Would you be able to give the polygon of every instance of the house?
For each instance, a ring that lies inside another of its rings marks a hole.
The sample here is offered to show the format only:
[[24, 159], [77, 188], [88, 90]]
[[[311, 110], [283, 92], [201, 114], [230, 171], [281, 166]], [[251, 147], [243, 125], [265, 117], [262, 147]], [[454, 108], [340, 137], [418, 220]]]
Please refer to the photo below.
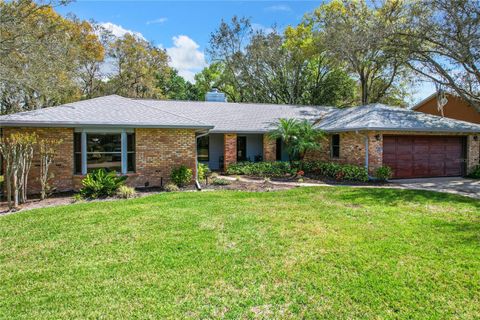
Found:
[[[445, 94], [448, 101], [446, 105], [443, 108], [443, 114], [445, 117], [469, 122], [480, 124], [480, 111], [469, 105], [469, 104], [459, 97], [451, 94]], [[440, 110], [438, 110], [437, 103], [437, 95], [438, 94], [434, 93], [414, 106], [411, 110], [439, 116], [443, 116]]]
[[[90, 171], [99, 168], [107, 168], [128, 176], [127, 183], [135, 187], [160, 186], [168, 180], [172, 169], [182, 164], [195, 169], [197, 161], [208, 163], [211, 168], [221, 170], [238, 161], [264, 161], [287, 160], [281, 141], [273, 141], [267, 136], [280, 118], [293, 118], [310, 120], [328, 134], [320, 149], [308, 154], [307, 158], [363, 165], [371, 173], [381, 165], [391, 165], [397, 178], [410, 177], [459, 176], [468, 172], [479, 163], [480, 125], [382, 105], [373, 105], [344, 109], [324, 107], [216, 102], [204, 102], [139, 100], [112, 95], [67, 104], [51, 108], [0, 116], [0, 127], [4, 136], [17, 131], [36, 132], [39, 137], [62, 139], [52, 170], [53, 175], [52, 184], [58, 191], [76, 190], [80, 187], [82, 178]], [[38, 159], [34, 159], [29, 185], [33, 194], [41, 189], [38, 182]]]

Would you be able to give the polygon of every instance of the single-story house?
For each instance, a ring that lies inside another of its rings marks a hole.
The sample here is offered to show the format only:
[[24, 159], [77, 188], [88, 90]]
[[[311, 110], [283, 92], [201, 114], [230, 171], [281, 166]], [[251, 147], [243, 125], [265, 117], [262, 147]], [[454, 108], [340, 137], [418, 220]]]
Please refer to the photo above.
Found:
[[[435, 116], [409, 110], [379, 105], [372, 105], [343, 109], [326, 107], [215, 102], [140, 100], [112, 95], [67, 104], [55, 107], [0, 116], [0, 127], [4, 136], [17, 131], [36, 132], [39, 137], [62, 139], [59, 151], [51, 170], [55, 174], [51, 184], [59, 191], [75, 190], [79, 188], [81, 180], [88, 172], [98, 168], [107, 168], [128, 176], [127, 183], [135, 187], [156, 186], [166, 183], [173, 168], [183, 164], [195, 170], [197, 160], [206, 163], [214, 170], [223, 170], [236, 161], [271, 161], [287, 159], [282, 142], [269, 139], [268, 135], [280, 118], [307, 119], [329, 135], [322, 143], [322, 149], [308, 154], [306, 158], [362, 165], [371, 173], [382, 164], [392, 166], [396, 178], [413, 177], [462, 176], [479, 163], [480, 125]], [[34, 159], [29, 185], [32, 193], [39, 191], [38, 174], [38, 159]]]

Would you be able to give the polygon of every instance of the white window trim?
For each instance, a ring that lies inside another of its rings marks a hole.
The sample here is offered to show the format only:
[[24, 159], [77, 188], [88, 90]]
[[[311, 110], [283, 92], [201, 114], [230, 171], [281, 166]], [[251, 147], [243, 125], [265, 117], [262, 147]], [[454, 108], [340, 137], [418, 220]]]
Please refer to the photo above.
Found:
[[75, 132], [81, 132], [81, 174], [86, 176], [87, 172], [87, 133], [121, 133], [121, 174], [124, 175], [128, 174], [128, 146], [127, 133], [134, 133], [134, 129], [94, 129], [96, 128], [88, 129], [75, 129]]

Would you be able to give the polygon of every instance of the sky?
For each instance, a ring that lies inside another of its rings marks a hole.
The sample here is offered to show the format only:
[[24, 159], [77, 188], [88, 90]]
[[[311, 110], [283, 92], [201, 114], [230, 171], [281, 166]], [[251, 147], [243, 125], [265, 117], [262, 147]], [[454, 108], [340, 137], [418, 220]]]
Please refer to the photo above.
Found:
[[[84, 20], [93, 20], [102, 24], [116, 35], [121, 36], [127, 32], [135, 34], [167, 50], [171, 60], [170, 65], [178, 70], [180, 75], [192, 82], [195, 73], [201, 70], [208, 65], [208, 58], [205, 53], [211, 33], [218, 27], [222, 19], [229, 21], [234, 15], [249, 17], [255, 28], [267, 29], [274, 25], [281, 31], [288, 25], [296, 25], [300, 23], [305, 13], [310, 12], [321, 4], [321, 1], [276, 1], [272, 0], [256, 1], [237, 1], [233, 0], [215, 1], [167, 1], [163, 0], [135, 1], [104, 0], [102, 1], [78, 0], [65, 6], [58, 7], [57, 11], [64, 15], [71, 13]], [[434, 89], [432, 85], [424, 83], [415, 88], [414, 101], [418, 101], [432, 93]]]

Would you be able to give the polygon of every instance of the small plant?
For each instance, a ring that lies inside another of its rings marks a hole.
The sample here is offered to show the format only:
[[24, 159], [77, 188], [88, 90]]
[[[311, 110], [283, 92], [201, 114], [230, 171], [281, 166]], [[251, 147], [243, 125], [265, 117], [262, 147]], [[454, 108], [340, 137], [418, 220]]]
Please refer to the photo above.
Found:
[[83, 199], [80, 193], [77, 193], [73, 195], [72, 200], [73, 203], [79, 202], [83, 200]]
[[123, 185], [119, 187], [116, 194], [117, 194], [117, 197], [124, 199], [128, 199], [133, 198], [136, 196], [136, 192], [134, 188], [124, 185]]
[[215, 185], [221, 186], [230, 185], [231, 183], [230, 181], [223, 178], [215, 178], [214, 180], [213, 178], [212, 184]]
[[470, 178], [476, 179], [480, 179], [480, 165], [476, 165], [478, 166], [475, 166], [468, 176]]
[[206, 180], [206, 178], [210, 175], [211, 171], [207, 164], [199, 163], [198, 168], [198, 176], [199, 180]]
[[297, 181], [297, 182], [302, 183], [304, 182], [304, 179], [303, 178], [299, 178]]
[[116, 193], [120, 186], [124, 185], [126, 177], [122, 176], [117, 176], [116, 172], [108, 172], [104, 169], [99, 169], [88, 174], [82, 181], [83, 188], [80, 191], [81, 196], [85, 199], [91, 199], [102, 198], [112, 196]]
[[165, 185], [163, 189], [165, 190], [163, 191], [170, 192], [176, 192], [180, 191], [179, 187], [175, 184], [173, 183], [169, 183]]
[[192, 180], [192, 170], [188, 168], [184, 165], [181, 165], [181, 166], [172, 170], [171, 177], [170, 177], [172, 182], [176, 184], [178, 187], [182, 187], [188, 185]]
[[210, 174], [210, 177], [212, 180], [218, 178], [219, 174], [218, 176], [218, 173], [214, 172]]
[[393, 173], [391, 168], [387, 166], [381, 166], [375, 170], [374, 176], [379, 180], [382, 181], [386, 181], [391, 178]]

